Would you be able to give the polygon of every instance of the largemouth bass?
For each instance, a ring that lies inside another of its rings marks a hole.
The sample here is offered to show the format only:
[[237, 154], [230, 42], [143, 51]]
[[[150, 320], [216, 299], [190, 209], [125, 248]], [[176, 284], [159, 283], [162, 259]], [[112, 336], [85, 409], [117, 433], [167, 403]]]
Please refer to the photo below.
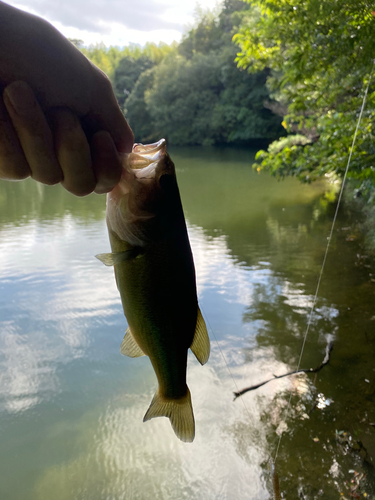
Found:
[[144, 417], [144, 421], [160, 416], [168, 417], [175, 433], [182, 441], [192, 442], [195, 435], [195, 425], [190, 393], [186, 380], [187, 356], [189, 347], [201, 364], [207, 363], [210, 351], [210, 345], [205, 323], [198, 306], [194, 265], [175, 173], [175, 167], [166, 151], [166, 143], [163, 139], [157, 143], [148, 145], [136, 144], [130, 154], [125, 156], [121, 181], [107, 196], [107, 223], [112, 252], [96, 256], [107, 265], [114, 265], [116, 282], [119, 290], [125, 315], [129, 325], [120, 348], [121, 353], [133, 357], [147, 355], [150, 359], [158, 381], [158, 389]]

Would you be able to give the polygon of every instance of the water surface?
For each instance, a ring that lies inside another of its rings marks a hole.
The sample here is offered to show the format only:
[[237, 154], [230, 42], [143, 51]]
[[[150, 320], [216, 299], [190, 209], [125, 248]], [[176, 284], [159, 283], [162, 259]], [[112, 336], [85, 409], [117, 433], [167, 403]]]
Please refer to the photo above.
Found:
[[211, 338], [212, 352], [209, 363], [202, 368], [191, 354], [187, 375], [196, 418], [196, 440], [190, 445], [177, 440], [167, 419], [160, 418], [141, 423], [157, 384], [148, 358], [131, 359], [121, 356], [118, 349], [127, 326], [112, 272], [92, 256], [109, 250], [105, 219], [105, 197], [93, 195], [81, 199], [71, 196], [59, 186], [46, 187], [29, 180], [18, 183], [0, 182], [0, 498], [10, 500], [132, 500], [212, 500], [265, 500], [273, 496], [268, 457], [274, 456], [281, 435], [277, 466], [284, 498], [352, 498], [353, 492], [375, 499], [374, 459], [375, 455], [375, 273], [356, 229], [357, 215], [341, 209], [302, 360], [303, 368], [319, 366], [328, 340], [335, 341], [330, 364], [316, 375], [301, 375], [275, 381], [233, 402], [233, 391], [296, 368], [324, 254], [334, 209], [331, 187], [322, 183], [304, 187], [291, 178], [281, 182], [251, 170], [253, 153], [239, 150], [202, 148], [172, 150], [195, 259], [199, 297]]

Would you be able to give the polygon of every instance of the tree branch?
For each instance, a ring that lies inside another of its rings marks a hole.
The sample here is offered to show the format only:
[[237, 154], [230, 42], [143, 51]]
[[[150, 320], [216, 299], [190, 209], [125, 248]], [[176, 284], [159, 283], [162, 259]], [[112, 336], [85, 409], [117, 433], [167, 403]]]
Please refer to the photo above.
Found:
[[329, 363], [330, 357], [331, 352], [333, 348], [333, 343], [331, 340], [326, 347], [325, 356], [321, 364], [316, 368], [305, 369], [301, 369], [283, 374], [284, 375], [275, 376], [272, 378], [260, 383], [241, 390], [242, 391], [234, 392], [234, 400], [241, 396], [247, 392], [254, 390], [266, 384], [271, 381], [282, 378], [288, 376], [300, 373], [316, 373], [320, 371], [323, 367]]

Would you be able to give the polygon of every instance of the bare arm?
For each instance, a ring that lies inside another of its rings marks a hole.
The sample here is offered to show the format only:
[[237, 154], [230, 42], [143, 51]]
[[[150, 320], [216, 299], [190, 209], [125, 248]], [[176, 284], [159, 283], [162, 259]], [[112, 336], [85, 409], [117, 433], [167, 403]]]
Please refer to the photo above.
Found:
[[117, 104], [108, 78], [55, 29], [46, 21], [12, 7], [0, 1], [0, 88], [2, 95], [0, 99], [0, 178], [17, 180], [30, 176], [39, 181], [49, 184], [60, 182], [71, 192], [78, 195], [86, 195], [94, 190], [99, 193], [108, 192], [119, 182], [121, 169], [120, 153], [130, 152], [133, 142], [133, 135]]

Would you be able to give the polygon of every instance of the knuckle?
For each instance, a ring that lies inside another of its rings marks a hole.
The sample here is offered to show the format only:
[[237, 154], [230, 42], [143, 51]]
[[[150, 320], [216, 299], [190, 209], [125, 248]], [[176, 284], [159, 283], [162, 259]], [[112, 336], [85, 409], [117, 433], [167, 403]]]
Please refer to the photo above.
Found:
[[55, 136], [54, 138], [55, 148], [58, 154], [68, 155], [76, 153], [79, 153], [84, 156], [90, 155], [89, 154], [90, 149], [87, 140], [80, 123], [76, 116], [72, 114], [64, 114], [59, 117], [57, 129], [55, 127]]
[[66, 140], [58, 146], [58, 156], [64, 156], [64, 157], [73, 155], [80, 154], [84, 157], [86, 157], [89, 150], [88, 147], [87, 142], [81, 137], [71, 134], [68, 141]]
[[79, 124], [78, 120], [76, 116], [73, 112], [66, 108], [55, 108], [50, 114], [52, 118], [51, 123], [52, 121], [52, 128], [58, 131], [58, 133], [71, 132], [75, 130]]

